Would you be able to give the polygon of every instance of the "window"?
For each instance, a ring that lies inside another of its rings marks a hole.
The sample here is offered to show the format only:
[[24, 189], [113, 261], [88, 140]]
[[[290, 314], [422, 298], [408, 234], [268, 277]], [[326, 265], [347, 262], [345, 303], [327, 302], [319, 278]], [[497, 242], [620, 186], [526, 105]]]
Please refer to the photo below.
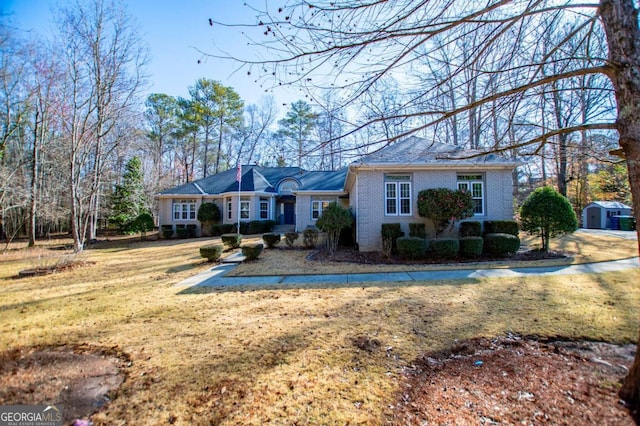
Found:
[[232, 220], [232, 200], [231, 198], [227, 198], [227, 216], [228, 220]]
[[323, 200], [316, 200], [312, 201], [312, 219], [315, 220], [319, 219], [322, 215], [323, 210], [328, 206], [331, 201]]
[[248, 199], [241, 199], [240, 204], [240, 219], [249, 219], [250, 217], [250, 203]]
[[173, 220], [196, 220], [196, 200], [181, 200], [173, 203]]
[[269, 219], [269, 200], [267, 199], [261, 199], [260, 202], [260, 219], [264, 220]]
[[412, 215], [411, 186], [411, 176], [407, 175], [385, 175], [385, 215], [394, 216], [408, 216]]
[[471, 193], [474, 204], [474, 215], [477, 216], [485, 215], [483, 180], [483, 175], [458, 175], [457, 181], [458, 179], [457, 187], [459, 189], [472, 192]]
[[282, 193], [290, 193], [293, 191], [297, 190], [299, 187], [298, 183], [292, 180], [286, 180], [279, 185], [279, 192]]

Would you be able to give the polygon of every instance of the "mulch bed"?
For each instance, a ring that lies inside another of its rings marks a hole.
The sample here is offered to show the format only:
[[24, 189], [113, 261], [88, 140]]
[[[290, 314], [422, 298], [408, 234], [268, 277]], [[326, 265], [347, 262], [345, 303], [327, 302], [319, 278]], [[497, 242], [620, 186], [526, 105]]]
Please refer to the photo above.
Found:
[[630, 413], [617, 396], [620, 380], [626, 375], [635, 355], [635, 345], [615, 345], [597, 342], [553, 341], [543, 342], [510, 336], [495, 339], [477, 338], [458, 343], [448, 350], [424, 355], [406, 372], [405, 385], [396, 402], [390, 406], [389, 423], [395, 425], [419, 425], [484, 424], [489, 425], [542, 424], [565, 425], [634, 425], [636, 413]]

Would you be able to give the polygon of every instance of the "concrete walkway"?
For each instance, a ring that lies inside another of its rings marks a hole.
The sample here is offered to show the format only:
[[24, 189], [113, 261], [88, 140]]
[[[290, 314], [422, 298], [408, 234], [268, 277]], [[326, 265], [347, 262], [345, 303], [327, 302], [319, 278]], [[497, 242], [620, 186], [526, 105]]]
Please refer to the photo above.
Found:
[[198, 286], [209, 287], [224, 287], [246, 285], [290, 284], [296, 285], [370, 283], [383, 282], [402, 282], [469, 279], [491, 277], [516, 277], [558, 275], [570, 275], [588, 273], [599, 273], [623, 270], [640, 267], [638, 256], [633, 258], [606, 262], [574, 265], [541, 267], [452, 270], [373, 273], [301, 275], [261, 276], [241, 277], [224, 277], [228, 272], [235, 268], [238, 264], [221, 264], [178, 283], [177, 286], [190, 287]]

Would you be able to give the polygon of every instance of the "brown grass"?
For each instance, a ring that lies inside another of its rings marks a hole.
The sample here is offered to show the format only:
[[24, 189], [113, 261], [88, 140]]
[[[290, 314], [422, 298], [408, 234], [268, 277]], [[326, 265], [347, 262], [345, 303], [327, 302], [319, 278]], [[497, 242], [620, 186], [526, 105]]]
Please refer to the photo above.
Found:
[[[636, 310], [640, 302], [640, 272], [636, 270], [605, 274], [520, 279], [479, 279], [451, 282], [379, 283], [369, 286], [286, 287], [180, 288], [174, 284], [211, 266], [198, 255], [198, 247], [210, 243], [210, 238], [177, 241], [119, 242], [98, 245], [84, 254], [82, 259], [96, 264], [48, 276], [19, 279], [13, 278], [19, 270], [32, 267], [37, 251], [11, 251], [0, 257], [0, 348], [86, 344], [125, 351], [132, 359], [127, 379], [110, 405], [92, 419], [95, 423], [178, 424], [382, 424], [399, 385], [402, 371], [423, 351], [447, 348], [457, 339], [513, 333], [625, 342], [636, 341], [638, 330]], [[566, 241], [580, 250], [580, 256], [595, 258], [612, 249]], [[366, 340], [378, 340], [379, 345], [357, 345]], [[53, 256], [69, 256], [58, 249]]]

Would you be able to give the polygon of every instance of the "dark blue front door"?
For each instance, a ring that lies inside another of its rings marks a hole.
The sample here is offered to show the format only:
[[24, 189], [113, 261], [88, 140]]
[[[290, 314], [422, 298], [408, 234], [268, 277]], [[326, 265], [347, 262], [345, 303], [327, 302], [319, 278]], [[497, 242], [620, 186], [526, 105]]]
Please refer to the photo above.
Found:
[[295, 224], [295, 204], [293, 203], [285, 203], [284, 206], [284, 224], [288, 225], [292, 225]]

